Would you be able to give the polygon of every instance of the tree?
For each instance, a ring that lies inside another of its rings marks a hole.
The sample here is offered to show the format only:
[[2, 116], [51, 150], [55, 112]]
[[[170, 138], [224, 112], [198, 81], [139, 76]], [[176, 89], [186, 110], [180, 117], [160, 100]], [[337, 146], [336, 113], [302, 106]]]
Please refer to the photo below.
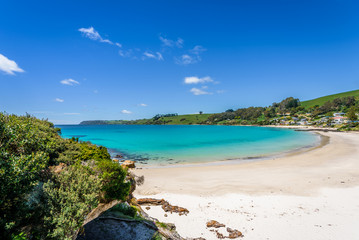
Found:
[[358, 119], [358, 117], [355, 112], [355, 108], [353, 105], [349, 110], [347, 114], [348, 119], [352, 121], [354, 121]]
[[202, 115], [203, 113], [203, 111], [199, 111], [199, 114]]

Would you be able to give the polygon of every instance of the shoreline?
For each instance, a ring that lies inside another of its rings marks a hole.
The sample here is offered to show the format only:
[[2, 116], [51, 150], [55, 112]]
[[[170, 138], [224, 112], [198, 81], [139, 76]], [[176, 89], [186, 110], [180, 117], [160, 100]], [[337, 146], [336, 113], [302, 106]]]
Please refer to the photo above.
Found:
[[[234, 161], [227, 161], [229, 164], [205, 165], [183, 165], [175, 167], [151, 168], [134, 169], [135, 175], [145, 175], [145, 185], [138, 188], [138, 193], [142, 194], [166, 192], [172, 192], [177, 193], [176, 189], [179, 188], [182, 193], [189, 194], [200, 192], [201, 194], [210, 195], [213, 191], [217, 190], [217, 194], [222, 194], [235, 192], [244, 193], [285, 193], [301, 195], [309, 195], [321, 186], [323, 181], [327, 187], [336, 186], [341, 186], [340, 180], [334, 181], [332, 177], [331, 179], [318, 181], [318, 176], [327, 177], [332, 174], [338, 177], [350, 172], [351, 176], [356, 174], [353, 168], [342, 168], [349, 165], [353, 166], [359, 163], [353, 160], [353, 155], [358, 158], [359, 142], [359, 134], [355, 133], [330, 132], [324, 133], [320, 134], [328, 138], [324, 142], [329, 141], [325, 144], [297, 153], [277, 157], [277, 156], [261, 161], [246, 161], [239, 164]], [[215, 183], [215, 188], [200, 187], [205, 178]], [[303, 191], [297, 191], [289, 184], [297, 182], [301, 183], [296, 188], [302, 187]], [[311, 184], [307, 184], [299, 180], [304, 177], [308, 178]], [[359, 185], [359, 176], [355, 176], [355, 180]], [[280, 184], [279, 179], [285, 180], [285, 184]], [[261, 175], [257, 180], [252, 177], [256, 175]], [[335, 167], [342, 171], [335, 172]], [[262, 184], [268, 188], [258, 187]], [[326, 174], [325, 169], [331, 170]], [[313, 171], [318, 171], [318, 174], [314, 174]], [[161, 180], [166, 179], [165, 183]]]
[[[258, 240], [267, 239], [285, 240], [316, 239], [359, 239], [356, 223], [359, 219], [359, 205], [357, 201], [359, 194], [359, 134], [352, 132], [321, 132], [322, 135], [328, 137], [328, 143], [320, 147], [302, 153], [275, 158], [263, 161], [254, 161], [241, 164], [168, 168], [134, 169], [134, 173], [139, 176], [143, 175], [145, 180], [143, 185], [137, 187], [134, 196], [138, 198], [148, 197], [163, 198], [172, 204], [187, 208], [190, 213], [186, 216], [179, 216], [175, 214], [166, 215], [160, 207], [151, 206], [146, 212], [160, 221], [174, 223], [182, 237], [193, 238], [218, 239], [215, 233], [206, 227], [206, 221], [215, 220], [231, 228], [240, 230], [244, 235], [244, 239]], [[218, 230], [225, 235], [225, 227]]]
[[242, 164], [251, 162], [264, 161], [269, 160], [275, 158], [280, 158], [288, 156], [292, 156], [297, 155], [323, 147], [329, 143], [329, 137], [322, 134], [314, 130], [314, 134], [316, 134], [320, 138], [318, 142], [312, 145], [309, 145], [285, 151], [272, 154], [252, 156], [240, 158], [227, 159], [212, 161], [208, 161], [202, 162], [204, 161], [194, 162], [184, 162], [169, 164], [165, 164], [161, 165], [157, 164], [150, 164], [136, 163], [137, 169], [145, 169], [168, 168], [173, 168], [190, 167], [213, 166], [225, 165]]

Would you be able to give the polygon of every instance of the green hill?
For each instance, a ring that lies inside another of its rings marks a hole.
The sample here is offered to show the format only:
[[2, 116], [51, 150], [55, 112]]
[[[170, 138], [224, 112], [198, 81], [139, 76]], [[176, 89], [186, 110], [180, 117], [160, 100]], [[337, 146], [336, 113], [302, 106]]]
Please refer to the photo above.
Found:
[[[182, 125], [195, 124], [199, 124], [203, 122], [207, 121], [208, 117], [213, 114], [188, 114], [186, 115], [182, 115], [167, 117], [163, 117], [159, 119], [159, 121], [163, 121], [170, 125]], [[142, 121], [148, 121], [146, 120], [148, 119], [144, 120]]]
[[129, 120], [97, 120], [83, 121], [79, 124], [82, 125], [101, 125], [105, 124], [112, 125], [116, 124], [133, 125], [155, 124], [179, 125], [201, 124], [203, 124], [203, 122], [207, 121], [209, 116], [213, 114], [187, 114], [185, 115], [180, 115], [164, 117], [161, 117], [157, 119], [151, 118], [147, 119]]
[[301, 106], [308, 108], [317, 105], [322, 106], [325, 102], [334, 100], [334, 99], [342, 97], [347, 97], [352, 96], [358, 98], [359, 98], [359, 90], [353, 90], [355, 91], [350, 91], [336, 94], [325, 96], [318, 98], [306, 101], [301, 102]]

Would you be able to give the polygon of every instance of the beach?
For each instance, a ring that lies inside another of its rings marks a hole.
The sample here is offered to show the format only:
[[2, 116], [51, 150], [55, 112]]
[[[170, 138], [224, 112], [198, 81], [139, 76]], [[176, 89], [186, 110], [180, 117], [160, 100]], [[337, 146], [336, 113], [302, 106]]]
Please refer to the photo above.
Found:
[[[319, 133], [328, 138], [328, 143], [307, 151], [302, 151], [278, 157], [274, 157], [259, 161], [218, 165], [197, 165], [166, 168], [136, 169], [134, 173], [145, 178], [144, 184], [137, 187], [134, 195], [138, 198], [148, 197], [157, 198], [163, 198], [172, 204], [187, 208], [190, 214], [180, 216], [175, 213], [166, 215], [160, 207], [152, 206], [146, 212], [161, 221], [174, 223], [182, 237], [193, 238], [218, 239], [216, 233], [206, 226], [206, 221], [215, 220], [243, 233], [245, 239], [359, 239], [359, 234], [356, 230], [356, 224], [359, 220], [359, 205], [357, 201], [359, 197], [359, 133], [325, 132]], [[219, 228], [219, 232], [226, 236], [226, 228]]]

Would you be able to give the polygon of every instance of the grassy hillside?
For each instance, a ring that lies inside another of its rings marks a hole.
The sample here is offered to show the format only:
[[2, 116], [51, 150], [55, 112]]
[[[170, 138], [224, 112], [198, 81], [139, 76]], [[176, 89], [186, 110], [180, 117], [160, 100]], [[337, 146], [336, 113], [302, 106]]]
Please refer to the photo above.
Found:
[[[208, 117], [213, 114], [189, 114], [185, 115], [181, 115], [169, 117], [163, 117], [158, 120], [163, 121], [170, 125], [180, 125], [195, 124], [199, 124], [203, 122], [207, 121]], [[146, 121], [148, 120], [144, 120], [142, 121]]]
[[213, 114], [188, 114], [186, 115], [180, 115], [168, 117], [162, 117], [158, 119], [151, 118], [149, 119], [141, 119], [128, 121], [126, 120], [107, 120], [84, 121], [79, 124], [83, 125], [88, 125], [109, 124], [119, 124], [132, 125], [139, 124], [137, 125], [149, 124], [158, 124], [179, 125], [200, 124], [208, 120], [208, 117]]
[[336, 94], [325, 96], [318, 98], [306, 101], [301, 102], [301, 106], [308, 108], [317, 105], [322, 106], [325, 102], [334, 100], [334, 99], [342, 97], [347, 97], [352, 96], [358, 98], [359, 98], [359, 90], [353, 90], [355, 91], [350, 91]]

